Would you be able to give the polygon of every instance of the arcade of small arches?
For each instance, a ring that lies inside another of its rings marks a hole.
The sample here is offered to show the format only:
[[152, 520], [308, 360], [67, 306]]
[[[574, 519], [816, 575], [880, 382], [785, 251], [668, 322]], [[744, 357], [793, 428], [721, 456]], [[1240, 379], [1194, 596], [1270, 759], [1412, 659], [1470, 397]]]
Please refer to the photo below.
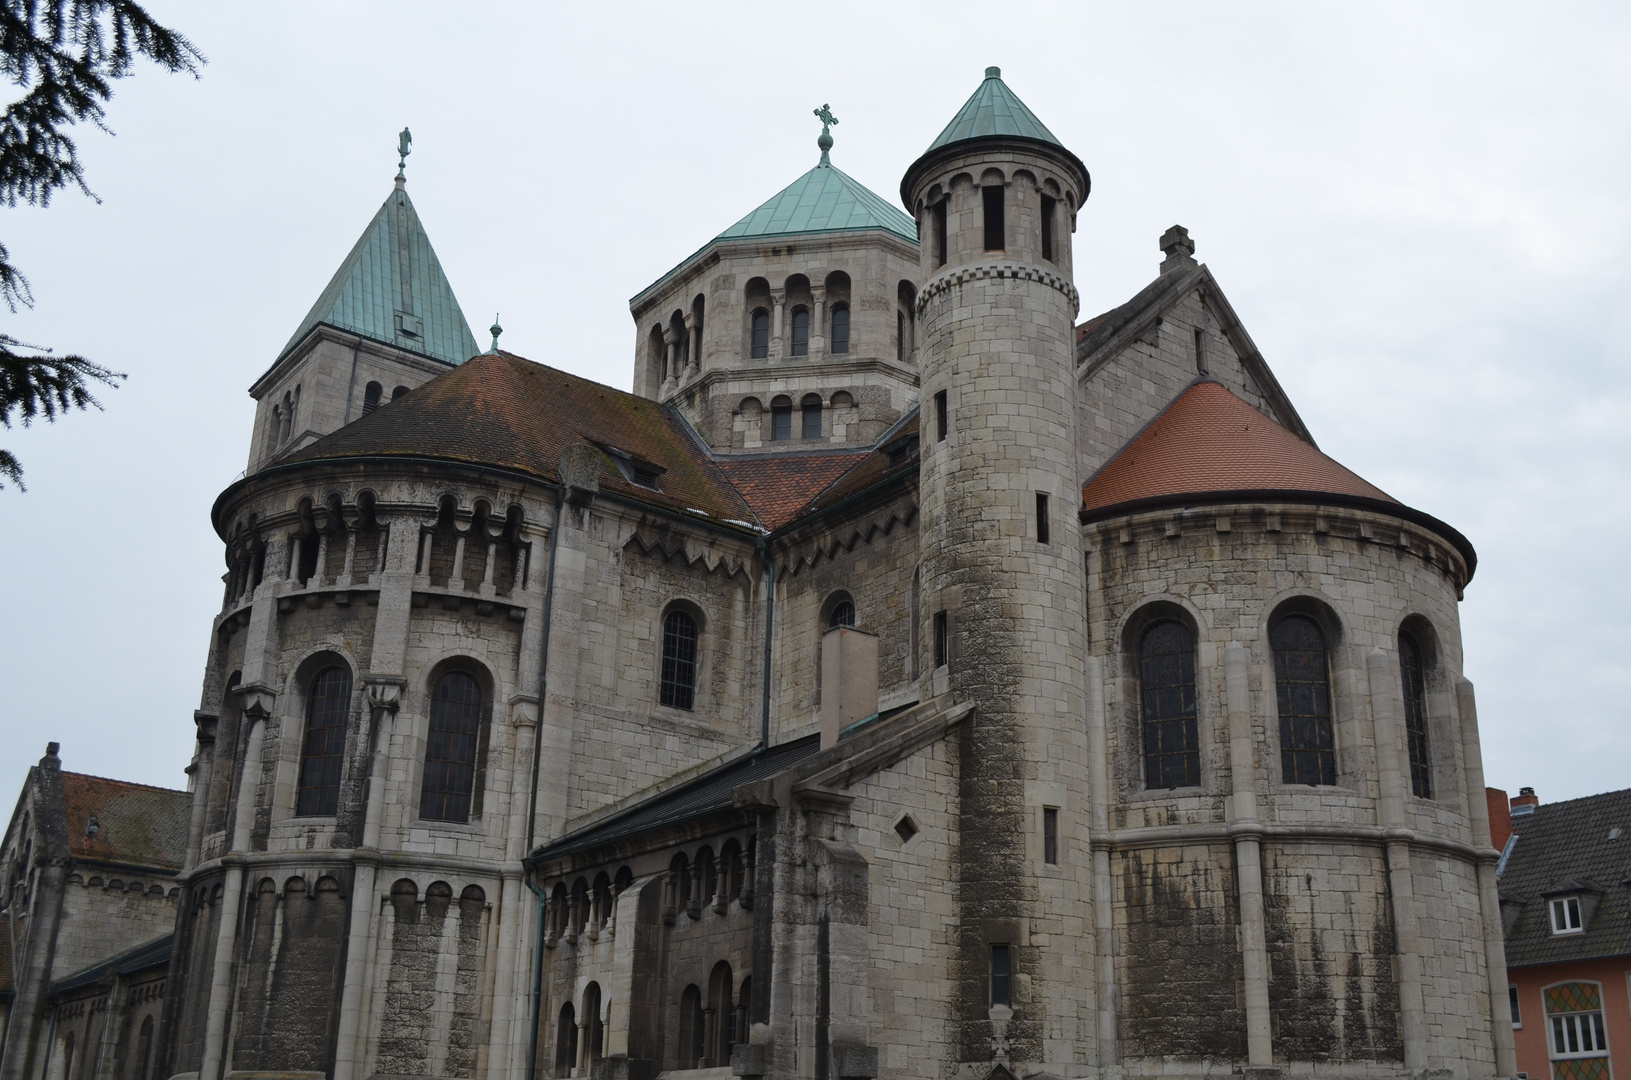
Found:
[[1007, 174], [1001, 168], [989, 167], [983, 170], [977, 183], [971, 173], [963, 170], [927, 186], [918, 200], [915, 215], [934, 267], [945, 266], [953, 255], [953, 237], [948, 234], [953, 198], [957, 199], [958, 220], [978, 222], [972, 231], [982, 239], [978, 250], [1068, 266], [1068, 238], [1074, 227], [1072, 210], [1080, 201], [1069, 186], [1048, 175], [1039, 181], [1031, 170], [1022, 168]]
[[[798, 440], [812, 442], [828, 440], [845, 441], [851, 426], [859, 421], [859, 413], [854, 396], [847, 390], [837, 390], [824, 401], [821, 393], [812, 391], [799, 396], [796, 407], [793, 396], [783, 394], [772, 397], [767, 410], [759, 397], [751, 395], [741, 400], [736, 411], [744, 423], [747, 444]], [[769, 418], [768, 430], [764, 422], [767, 411]]]

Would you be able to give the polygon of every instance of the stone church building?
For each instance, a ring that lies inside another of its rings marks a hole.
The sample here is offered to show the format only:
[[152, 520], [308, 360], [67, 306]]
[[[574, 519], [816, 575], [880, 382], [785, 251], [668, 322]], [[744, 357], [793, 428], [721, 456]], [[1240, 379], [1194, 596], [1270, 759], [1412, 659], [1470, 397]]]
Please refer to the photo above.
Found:
[[817, 165], [634, 296], [631, 395], [475, 341], [401, 178], [287, 346], [258, 380], [247, 471], [212, 507], [226, 567], [205, 669], [186, 841], [151, 1069], [108, 1055], [96, 1071], [16, 1048], [54, 1037], [44, 1007], [9, 1017], [1, 1080], [238, 1080], [874, 1078], [1179, 1077], [1483, 1078], [1515, 1073], [1501, 932], [1472, 686], [1464, 677], [1457, 605], [1475, 570], [1475, 551], [1455, 528], [1399, 502], [1322, 453], [1183, 228], [1166, 232], [1153, 281], [1120, 307], [1084, 320], [1072, 274], [1090, 174], [992, 70], [902, 178], [897, 206], [833, 165], [826, 108]]

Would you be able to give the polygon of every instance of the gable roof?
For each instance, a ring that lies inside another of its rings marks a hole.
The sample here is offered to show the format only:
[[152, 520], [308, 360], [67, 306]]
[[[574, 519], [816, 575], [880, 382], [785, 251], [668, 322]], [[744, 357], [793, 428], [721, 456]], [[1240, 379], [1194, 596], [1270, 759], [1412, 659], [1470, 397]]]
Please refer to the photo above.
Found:
[[726, 478], [741, 494], [762, 526], [773, 531], [795, 520], [813, 499], [866, 460], [870, 451], [862, 449], [843, 453], [800, 454], [795, 452], [766, 455], [720, 457], [715, 462]]
[[[155, 870], [179, 871], [185, 854], [192, 798], [188, 792], [63, 771], [61, 777], [69, 850], [73, 857]], [[96, 830], [90, 830], [92, 816], [96, 819]]]
[[915, 220], [828, 162], [824, 160], [719, 235], [719, 240], [799, 234], [882, 229], [916, 244], [919, 240]]
[[1003, 81], [999, 67], [987, 67], [984, 79], [972, 95], [927, 149], [926, 153], [956, 143], [982, 137], [1003, 136], [1030, 139], [1063, 147], [1060, 142]]
[[405, 188], [399, 185], [386, 199], [280, 354], [280, 360], [296, 347], [316, 325], [324, 324], [453, 365], [481, 352]]
[[[1631, 954], [1631, 788], [1567, 801], [1537, 806], [1532, 813], [1512, 817], [1513, 841], [1499, 881], [1508, 965], [1516, 967]], [[1588, 890], [1582, 912], [1586, 924], [1582, 933], [1552, 935], [1546, 901], [1550, 894]], [[1609, 839], [1614, 828], [1622, 830], [1617, 838]]]

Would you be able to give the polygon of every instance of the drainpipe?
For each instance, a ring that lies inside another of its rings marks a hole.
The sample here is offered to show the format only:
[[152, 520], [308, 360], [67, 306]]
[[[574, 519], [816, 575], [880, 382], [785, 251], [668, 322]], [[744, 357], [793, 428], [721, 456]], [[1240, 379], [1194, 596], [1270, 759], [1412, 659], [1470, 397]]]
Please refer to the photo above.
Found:
[[538, 922], [536, 934], [531, 1012], [532, 1019], [528, 1039], [527, 1069], [523, 1080], [532, 1080], [535, 1075], [541, 1002], [542, 973], [548, 896], [533, 882], [531, 866], [524, 864], [523, 881], [537, 899]]
[[761, 738], [757, 754], [769, 749], [771, 705], [771, 667], [774, 608], [775, 567], [769, 553], [766, 539], [760, 538], [755, 545], [767, 571], [767, 586], [765, 606], [765, 634], [763, 664], [762, 713]]

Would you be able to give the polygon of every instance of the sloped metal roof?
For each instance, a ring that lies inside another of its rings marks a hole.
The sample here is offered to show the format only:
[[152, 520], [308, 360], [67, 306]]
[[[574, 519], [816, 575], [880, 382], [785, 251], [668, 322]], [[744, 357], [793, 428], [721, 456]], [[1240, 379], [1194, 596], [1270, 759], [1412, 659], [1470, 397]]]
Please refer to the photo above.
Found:
[[323, 324], [451, 364], [458, 364], [481, 352], [405, 188], [397, 186], [377, 212], [280, 355], [280, 359], [298, 345], [315, 326]]
[[1026, 138], [1063, 146], [1060, 142], [1002, 80], [999, 67], [987, 67], [985, 79], [952, 120], [927, 149], [932, 151], [951, 144], [977, 138], [1000, 136]]
[[721, 234], [717, 239], [728, 239], [875, 229], [888, 231], [914, 243], [918, 242], [916, 223], [912, 218], [825, 160]]

